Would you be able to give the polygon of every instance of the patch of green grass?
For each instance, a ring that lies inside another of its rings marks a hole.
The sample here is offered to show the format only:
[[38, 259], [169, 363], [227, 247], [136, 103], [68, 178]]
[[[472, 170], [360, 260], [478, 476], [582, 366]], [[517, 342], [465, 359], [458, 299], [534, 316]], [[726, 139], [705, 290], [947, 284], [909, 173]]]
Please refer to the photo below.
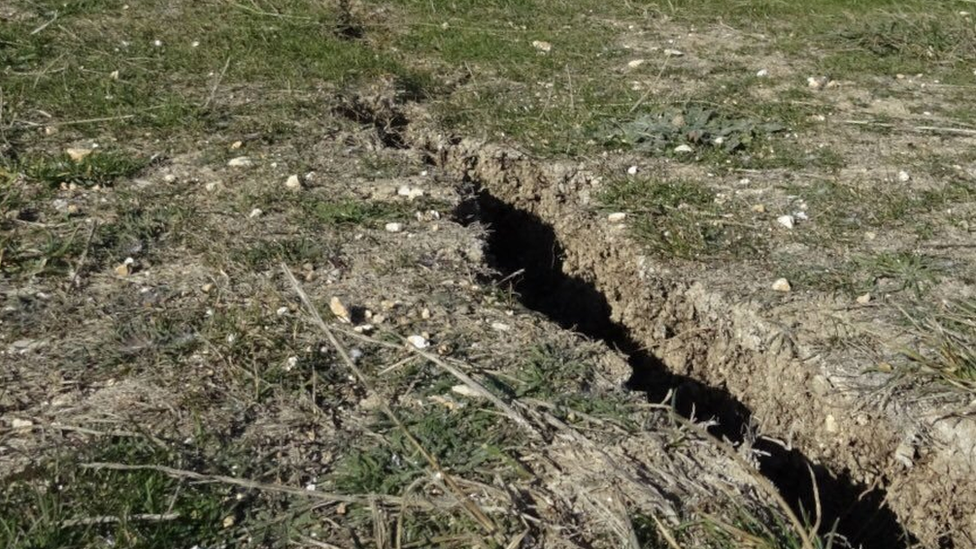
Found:
[[402, 219], [423, 207], [420, 203], [408, 205], [400, 203], [393, 203], [370, 201], [344, 200], [337, 200], [333, 201], [303, 201], [302, 206], [309, 219], [324, 226], [351, 225], [362, 225], [368, 223], [376, 223], [398, 219]]
[[109, 185], [119, 179], [136, 175], [148, 165], [148, 159], [117, 151], [95, 151], [79, 161], [74, 161], [66, 155], [33, 157], [22, 160], [19, 167], [29, 179], [45, 184], [53, 188], [71, 184], [85, 187]]
[[4, 260], [0, 268], [0, 272], [21, 277], [63, 276], [71, 269], [84, 249], [85, 238], [80, 225], [66, 232], [42, 226], [30, 232], [30, 237], [26, 238], [23, 233], [12, 231], [0, 235], [0, 249], [4, 250]]
[[930, 238], [932, 227], [927, 217], [936, 214], [955, 203], [964, 203], [972, 199], [974, 192], [971, 184], [965, 180], [951, 179], [938, 188], [918, 189], [910, 185], [895, 183], [865, 186], [849, 184], [829, 179], [815, 181], [811, 186], [786, 186], [785, 190], [790, 194], [802, 197], [810, 207], [819, 230], [808, 234], [819, 243], [825, 233], [837, 241], [862, 238], [865, 230], [908, 228], [917, 234], [920, 239]]
[[934, 258], [910, 252], [882, 252], [870, 256], [866, 256], [855, 259], [856, 265], [862, 270], [868, 273], [872, 282], [876, 283], [879, 279], [891, 279], [897, 283], [897, 291], [910, 290], [918, 297], [929, 287], [935, 283], [937, 276], [943, 271]]
[[730, 218], [715, 201], [715, 193], [702, 184], [680, 181], [663, 181], [640, 178], [629, 178], [610, 182], [599, 198], [607, 209], [628, 212], [633, 220], [628, 219], [634, 234], [649, 250], [657, 255], [684, 259], [748, 255], [759, 256], [764, 250], [754, 228], [747, 224]]
[[282, 262], [291, 265], [302, 265], [306, 263], [321, 264], [326, 260], [334, 255], [335, 251], [332, 247], [320, 239], [309, 236], [277, 238], [272, 237], [254, 242], [248, 242], [230, 250], [229, 258], [231, 262], [239, 263], [250, 271], [274, 269]]
[[[389, 50], [375, 50], [362, 41], [346, 40], [332, 32], [342, 16], [334, 5], [309, 0], [288, 0], [267, 11], [235, 3], [185, 2], [163, 5], [149, 4], [125, 6], [120, 2], [72, 2], [69, 6], [53, 1], [18, 3], [26, 18], [0, 28], [0, 67], [6, 68], [3, 90], [7, 118], [44, 124], [72, 122], [82, 131], [110, 129], [117, 134], [133, 134], [149, 128], [157, 136], [199, 130], [220, 123], [236, 105], [258, 100], [268, 91], [288, 89], [311, 90], [318, 86], [341, 86], [366, 78], [390, 74], [417, 82], [425, 81], [421, 73], [405, 68]], [[56, 23], [32, 32], [57, 15]]]
[[104, 547], [137, 548], [161, 548], [202, 546], [225, 539], [230, 534], [223, 528], [222, 519], [244, 511], [225, 489], [215, 485], [184, 483], [154, 470], [120, 471], [84, 468], [80, 465], [86, 462], [113, 462], [137, 465], [179, 465], [179, 456], [168, 450], [134, 440], [112, 440], [35, 467], [6, 480], [0, 490], [0, 546], [11, 549]]
[[531, 348], [519, 371], [519, 383], [514, 392], [515, 397], [531, 397], [545, 400], [565, 393], [586, 391], [593, 380], [594, 367], [578, 359], [571, 350], [550, 345], [544, 345]]
[[824, 67], [834, 73], [846, 76], [865, 72], [888, 75], [899, 73], [930, 73], [934, 70], [944, 72], [943, 79], [965, 72], [965, 62], [976, 56], [976, 28], [970, 21], [956, 13], [932, 13], [931, 7], [907, 12], [884, 13], [877, 17], [851, 22], [836, 33], [839, 43], [848, 47], [827, 56], [823, 61]]
[[[796, 528], [784, 519], [779, 513], [772, 510], [750, 510], [733, 503], [733, 515], [727, 518], [706, 515], [703, 522], [704, 536], [708, 541], [708, 546], [720, 549], [734, 549], [744, 547], [754, 547], [766, 549], [801, 549], [805, 547], [802, 537], [796, 532]], [[812, 549], [826, 549], [846, 547], [844, 539], [831, 533], [820, 535], [810, 534]], [[809, 525], [805, 525], [809, 530], [814, 529]]]
[[[526, 444], [523, 435], [508, 422], [499, 421], [495, 414], [469, 406], [451, 409], [427, 399], [423, 409], [397, 410], [399, 417], [410, 433], [428, 453], [434, 456], [448, 473], [465, 479], [491, 483], [495, 479], [512, 479], [517, 475], [529, 474], [510, 455], [511, 449]], [[370, 429], [383, 435], [383, 442], [350, 448], [340, 461], [330, 479], [339, 492], [350, 494], [386, 494], [422, 497], [428, 483], [423, 481], [431, 474], [429, 463], [408, 440], [407, 436], [384, 417], [380, 417]], [[466, 515], [404, 511], [404, 526], [400, 530], [404, 541], [426, 546], [433, 544], [433, 540], [468, 536], [481, 529]], [[508, 524], [503, 518], [502, 530], [520, 530], [522, 525]], [[375, 518], [363, 515], [361, 521]]]
[[921, 349], [917, 351], [909, 351], [905, 353], [910, 360], [925, 372], [933, 373], [954, 385], [976, 393], [976, 300], [957, 300], [937, 312], [917, 312], [906, 316], [912, 324], [921, 340]]
[[908, 291], [918, 299], [936, 283], [939, 277], [946, 273], [943, 264], [935, 258], [907, 251], [898, 251], [856, 256], [848, 259], [834, 259], [828, 266], [803, 264], [792, 258], [781, 259], [780, 271], [797, 287], [832, 292], [840, 292], [851, 296], [867, 293], [880, 292], [888, 294]]

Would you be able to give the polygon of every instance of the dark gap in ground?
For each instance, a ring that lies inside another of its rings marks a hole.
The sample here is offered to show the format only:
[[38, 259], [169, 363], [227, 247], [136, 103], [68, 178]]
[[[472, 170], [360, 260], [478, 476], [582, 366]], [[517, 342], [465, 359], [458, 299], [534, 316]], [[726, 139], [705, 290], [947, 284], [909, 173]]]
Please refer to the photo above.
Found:
[[[673, 390], [672, 398], [676, 411], [686, 418], [693, 416], [698, 420], [714, 418], [719, 424], [710, 431], [736, 444], [741, 443], [752, 422], [750, 410], [724, 389], [706, 386], [690, 378], [671, 373], [661, 361], [630, 336], [626, 328], [612, 321], [608, 302], [592, 283], [565, 274], [562, 269], [563, 250], [552, 229], [537, 216], [517, 209], [481, 189], [455, 211], [456, 219], [463, 223], [481, 222], [489, 227], [488, 258], [500, 281], [505, 280], [526, 307], [541, 313], [561, 326], [602, 341], [626, 354], [634, 372], [628, 384], [631, 389], [644, 392], [652, 402], [661, 402]], [[887, 549], [909, 548], [913, 540], [902, 528], [893, 512], [883, 505], [885, 494], [882, 490], [871, 490], [852, 481], [847, 474], [836, 476], [825, 467], [813, 463], [797, 450], [788, 450], [775, 443], [761, 439], [752, 446], [763, 453], [760, 459], [760, 471], [774, 483], [798, 514], [811, 516], [816, 508], [815, 497], [807, 466], [814, 470], [822, 506], [821, 533], [828, 534], [836, 523], [835, 532], [843, 536], [855, 547]]]

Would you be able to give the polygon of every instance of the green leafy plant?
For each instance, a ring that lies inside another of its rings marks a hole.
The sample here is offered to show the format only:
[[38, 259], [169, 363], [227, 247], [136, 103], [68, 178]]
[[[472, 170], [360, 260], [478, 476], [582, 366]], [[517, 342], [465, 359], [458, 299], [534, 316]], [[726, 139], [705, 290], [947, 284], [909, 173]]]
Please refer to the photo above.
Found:
[[681, 109], [671, 108], [644, 114], [611, 130], [608, 136], [609, 144], [622, 144], [641, 151], [656, 153], [665, 153], [676, 146], [687, 145], [698, 148], [716, 148], [727, 153], [748, 149], [757, 139], [786, 130], [785, 126], [772, 122], [764, 122], [751, 118], [737, 118], [704, 106], [692, 105]]

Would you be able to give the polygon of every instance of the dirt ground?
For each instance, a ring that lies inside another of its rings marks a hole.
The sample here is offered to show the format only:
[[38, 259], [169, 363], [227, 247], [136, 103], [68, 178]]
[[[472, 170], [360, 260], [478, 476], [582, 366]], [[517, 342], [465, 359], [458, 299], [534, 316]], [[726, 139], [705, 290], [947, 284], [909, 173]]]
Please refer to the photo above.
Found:
[[718, 3], [630, 6], [494, 3], [337, 2], [291, 2], [134, 4], [15, 2], [0, 8], [0, 185], [0, 545], [12, 547], [777, 547], [976, 547], [976, 254], [976, 213], [975, 28], [963, 1], [938, 14], [921, 11], [844, 13], [811, 35], [758, 1], [744, 20]]

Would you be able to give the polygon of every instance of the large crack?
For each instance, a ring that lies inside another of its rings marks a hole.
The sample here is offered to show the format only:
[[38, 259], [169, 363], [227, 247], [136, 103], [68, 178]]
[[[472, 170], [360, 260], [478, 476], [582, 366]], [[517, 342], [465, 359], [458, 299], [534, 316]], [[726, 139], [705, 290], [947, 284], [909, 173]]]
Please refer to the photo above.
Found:
[[[445, 135], [426, 125], [424, 109], [400, 103], [383, 90], [376, 96], [359, 96], [351, 108], [339, 110], [352, 119], [373, 125], [385, 146], [415, 151], [441, 173], [476, 193], [456, 211], [458, 221], [483, 223], [491, 228], [488, 246], [494, 267], [521, 297], [522, 303], [557, 323], [602, 341], [625, 354], [634, 370], [629, 385], [658, 403], [667, 396], [677, 412], [687, 417], [716, 420], [712, 432], [757, 453], [762, 473], [810, 520], [819, 499], [821, 530], [841, 533], [856, 546], [881, 548], [921, 546], [945, 548], [975, 546], [968, 532], [976, 531], [967, 483], [967, 424], [939, 425], [938, 437], [945, 441], [922, 467], [905, 470], [890, 454], [906, 434], [883, 410], [851, 409], [850, 397], [834, 390], [827, 371], [801, 361], [796, 341], [779, 339], [768, 324], [746, 308], [729, 309], [730, 304], [701, 285], [671, 273], [661, 277], [646, 267], [640, 249], [601, 224], [580, 203], [594, 179], [570, 163], [541, 163], [511, 149]], [[759, 434], [787, 437], [788, 445]]]
[[[506, 281], [525, 307], [542, 314], [559, 325], [603, 342], [626, 355], [634, 372], [628, 384], [631, 389], [643, 392], [653, 402], [669, 401], [680, 415], [698, 420], [713, 420], [712, 433], [736, 444], [749, 443], [758, 459], [761, 473], [772, 481], [799, 515], [812, 516], [820, 500], [821, 534], [838, 533], [855, 546], [883, 549], [908, 548], [911, 541], [892, 511], [884, 505], [885, 491], [858, 485], [845, 475], [836, 475], [824, 466], [814, 463], [797, 450], [789, 450], [777, 443], [761, 437], [755, 437], [751, 411], [724, 389], [708, 386], [693, 379], [670, 372], [661, 360], [634, 339], [626, 328], [611, 320], [610, 306], [605, 296], [591, 283], [565, 273], [562, 265], [564, 250], [552, 228], [535, 215], [518, 209], [495, 197], [482, 188], [473, 195], [475, 204], [466, 204], [459, 208], [458, 220], [463, 223], [480, 222], [489, 228], [487, 257], [499, 280]], [[810, 477], [809, 470], [814, 472], [815, 486]]]

